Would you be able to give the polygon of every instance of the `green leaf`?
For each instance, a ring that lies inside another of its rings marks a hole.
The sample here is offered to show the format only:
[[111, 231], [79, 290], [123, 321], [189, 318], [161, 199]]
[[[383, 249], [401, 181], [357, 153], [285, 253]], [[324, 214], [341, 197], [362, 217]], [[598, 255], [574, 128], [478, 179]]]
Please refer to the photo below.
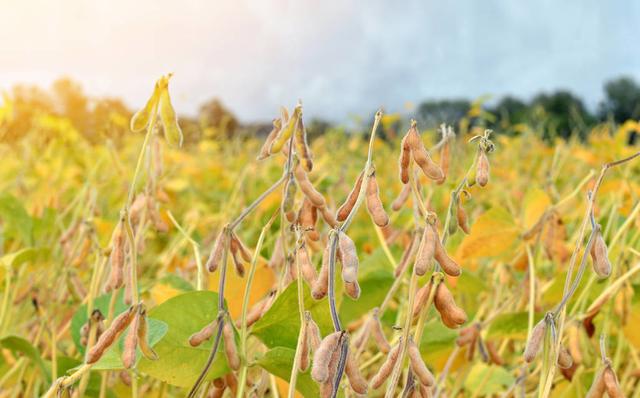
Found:
[[13, 352], [21, 353], [22, 354], [33, 361], [40, 369], [48, 382], [51, 382], [50, 373], [47, 369], [38, 349], [27, 340], [21, 337], [12, 335], [1, 338], [0, 341], [0, 346], [5, 348]]
[[[275, 347], [265, 353], [256, 363], [268, 372], [286, 381], [290, 379], [295, 353], [294, 349], [283, 347]], [[319, 389], [317, 384], [310, 378], [310, 371], [299, 373], [296, 384], [296, 390], [301, 393], [304, 397], [315, 398], [319, 396]]]
[[477, 297], [481, 292], [487, 291], [487, 287], [484, 279], [477, 276], [477, 273], [469, 270], [464, 270], [460, 276], [457, 281], [456, 291], [472, 297]]
[[[186, 388], [191, 387], [204, 367], [210, 352], [214, 339], [212, 338], [198, 347], [191, 347], [188, 342], [189, 337], [214, 320], [217, 315], [217, 293], [206, 291], [194, 291], [175, 296], [149, 311], [149, 316], [167, 324], [169, 328], [165, 336], [154, 348], [159, 357], [158, 361], [150, 361], [142, 358], [137, 368], [142, 372], [169, 384]], [[205, 380], [212, 380], [226, 374], [229, 370], [221, 343], [215, 359]]]
[[[526, 339], [528, 330], [528, 312], [516, 312], [514, 313], [506, 313], [498, 315], [491, 323], [487, 332], [487, 338], [499, 338]], [[541, 313], [534, 313], [534, 324], [538, 322], [545, 315]]]
[[342, 302], [340, 307], [340, 311], [341, 320], [346, 324], [358, 319], [368, 312], [381, 304], [394, 280], [392, 271], [378, 267], [374, 268], [369, 268], [369, 271], [359, 277], [359, 282], [361, 289], [361, 297], [357, 300], [353, 300], [345, 297]]
[[[295, 348], [297, 344], [297, 340], [300, 328], [300, 318], [298, 306], [297, 281], [289, 285], [277, 298], [271, 307], [257, 323], [252, 327], [252, 333], [256, 336], [268, 347], [282, 347]], [[304, 283], [303, 288], [304, 305], [305, 309], [311, 311], [312, 317], [318, 325], [323, 336], [333, 331], [328, 302], [326, 298], [317, 302], [311, 297], [309, 288]]]
[[9, 267], [15, 267], [21, 265], [21, 264], [35, 259], [40, 257], [44, 257], [48, 256], [50, 252], [48, 248], [24, 248], [19, 250], [5, 255], [0, 258], [0, 264]]
[[516, 381], [515, 379], [508, 371], [501, 367], [497, 366], [489, 366], [483, 363], [476, 363], [473, 366], [464, 384], [465, 388], [481, 396], [487, 396], [503, 392]]
[[434, 315], [435, 318], [425, 324], [425, 333], [423, 333], [420, 345], [421, 352], [432, 352], [444, 349], [450, 349], [453, 343], [458, 336], [458, 331], [447, 328], [443, 325], [438, 315]]
[[33, 244], [32, 239], [33, 221], [19, 200], [13, 196], [7, 193], [0, 195], [0, 220], [5, 225], [5, 229], [9, 230], [9, 236], [18, 237], [23, 241], [23, 243], [29, 246]]

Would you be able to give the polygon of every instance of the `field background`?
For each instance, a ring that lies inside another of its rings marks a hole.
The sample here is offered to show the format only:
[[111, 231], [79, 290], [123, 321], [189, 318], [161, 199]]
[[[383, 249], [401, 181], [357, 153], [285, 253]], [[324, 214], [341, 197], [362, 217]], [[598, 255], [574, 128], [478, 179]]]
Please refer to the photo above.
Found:
[[[0, 112], [0, 271], [2, 305], [0, 315], [0, 397], [40, 396], [54, 379], [80, 364], [79, 328], [86, 317], [86, 293], [103, 249], [107, 247], [130, 183], [143, 135], [128, 131], [130, 111], [112, 104], [90, 118], [17, 103], [6, 97]], [[446, 388], [465, 396], [492, 396], [515, 384], [521, 365], [529, 317], [526, 244], [532, 248], [536, 281], [535, 321], [560, 301], [568, 263], [586, 207], [586, 193], [603, 164], [632, 155], [638, 148], [628, 145], [631, 134], [640, 131], [638, 122], [594, 122], [588, 129], [565, 140], [549, 132], [549, 125], [527, 121], [494, 127], [490, 183], [484, 188], [470, 187], [470, 199], [464, 203], [472, 230], [468, 236], [458, 231], [447, 243], [447, 249], [464, 269], [462, 277], [446, 281], [471, 320], [497, 311], [483, 331], [484, 338], [497, 346], [505, 364], [485, 364], [477, 354], [471, 361], [459, 354], [446, 381]], [[167, 147], [160, 128], [151, 141], [160, 148], [162, 169], [156, 182], [161, 219], [168, 229], [145, 228], [138, 273], [141, 293], [153, 319], [159, 319], [157, 350], [162, 359], [153, 363], [142, 359], [138, 366], [142, 396], [183, 396], [203, 365], [208, 350], [185, 347], [184, 340], [215, 314], [214, 293], [196, 292], [196, 269], [193, 248], [171, 220], [170, 213], [198, 244], [204, 262], [220, 229], [280, 177], [285, 158], [277, 155], [261, 162], [255, 160], [265, 137], [257, 126], [234, 126], [238, 122], [222, 113], [214, 124], [192, 119], [182, 123], [186, 144], [180, 149]], [[389, 205], [401, 190], [397, 162], [400, 138], [409, 126], [409, 114], [386, 114], [373, 150], [382, 200], [391, 217], [389, 251], [382, 250], [381, 236], [362, 209], [348, 233], [356, 242], [361, 263], [360, 280], [362, 295], [358, 301], [339, 297], [340, 313], [345, 325], [353, 324], [381, 302], [392, 283], [394, 263], [399, 261], [414, 221], [409, 207], [393, 213]], [[640, 261], [640, 216], [640, 162], [631, 162], [609, 171], [596, 200], [596, 217], [603, 229], [613, 267], [612, 277], [598, 282], [589, 267], [568, 309], [573, 319], [579, 319], [601, 292]], [[583, 360], [570, 381], [558, 373], [552, 396], [584, 396], [599, 365], [598, 336], [607, 333], [609, 354], [625, 391], [637, 394], [640, 341], [640, 280], [632, 277], [622, 285], [594, 319], [597, 333], [589, 338], [580, 326]], [[342, 203], [365, 162], [370, 118], [362, 117], [353, 128], [317, 127], [311, 144], [316, 164], [310, 178], [334, 210]], [[281, 394], [285, 392], [298, 325], [295, 283], [285, 290], [268, 315], [254, 327], [250, 350], [256, 364], [276, 375]], [[478, 102], [456, 121], [449, 176], [442, 186], [423, 180], [428, 202], [441, 219], [445, 219], [449, 196], [473, 161], [476, 146], [467, 142], [492, 122]], [[437, 378], [454, 348], [457, 332], [444, 328], [434, 310], [430, 310], [421, 347], [423, 357]], [[280, 227], [278, 219], [267, 235], [249, 301], [256, 303], [278, 283], [279, 273], [268, 265]], [[280, 189], [268, 197], [243, 223], [237, 233], [253, 249], [261, 229], [281, 203]], [[226, 299], [234, 320], [240, 313], [246, 280], [229, 271]], [[107, 396], [130, 396], [130, 388], [117, 376], [121, 367], [117, 354], [97, 368], [113, 370]], [[553, 222], [545, 227], [539, 239], [526, 241], [520, 236], [535, 224], [547, 208], [560, 202]], [[382, 320], [388, 334], [403, 310], [407, 287], [405, 283]], [[322, 330], [330, 330], [326, 300], [313, 306]], [[441, 138], [435, 128], [423, 128], [422, 137], [427, 149]], [[65, 231], [80, 220], [83, 224], [66, 247], [58, 242]], [[103, 372], [94, 372], [86, 394], [97, 397]], [[315, 396], [307, 374], [298, 381], [306, 396]], [[222, 358], [214, 366], [209, 378], [224, 374], [227, 368]], [[144, 164], [139, 191], [153, 167], [152, 160]], [[216, 291], [219, 272], [208, 276], [208, 290]], [[524, 384], [533, 395], [538, 379], [532, 374]], [[314, 250], [314, 264], [319, 265], [322, 245]], [[109, 296], [99, 297], [97, 306], [107, 304]], [[378, 365], [363, 369], [370, 376]], [[366, 358], [376, 355], [372, 346]]]

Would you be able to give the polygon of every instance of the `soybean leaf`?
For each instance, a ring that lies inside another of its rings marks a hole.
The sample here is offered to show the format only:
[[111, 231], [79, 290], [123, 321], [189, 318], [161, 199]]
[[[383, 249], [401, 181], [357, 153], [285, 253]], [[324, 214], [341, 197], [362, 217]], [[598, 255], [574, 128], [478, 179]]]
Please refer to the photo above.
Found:
[[0, 218], [8, 231], [9, 231], [8, 236], [18, 237], [27, 245], [32, 245], [32, 239], [33, 221], [19, 200], [13, 196], [7, 193], [3, 193], [0, 197]]
[[0, 347], [3, 347], [11, 351], [23, 354], [25, 356], [34, 362], [40, 369], [50, 383], [50, 372], [48, 372], [44, 362], [41, 357], [39, 350], [27, 340], [19, 336], [10, 335], [0, 339]]
[[[528, 327], [528, 312], [516, 312], [514, 313], [507, 313], [498, 315], [491, 323], [487, 332], [487, 337], [492, 338], [501, 338], [526, 339]], [[544, 316], [540, 313], [536, 313], [534, 316], [534, 322], [538, 322]]]
[[466, 389], [482, 396], [488, 396], [502, 392], [514, 383], [515, 379], [508, 371], [501, 367], [497, 366], [489, 366], [483, 363], [476, 363], [473, 366], [464, 384]]
[[[266, 352], [256, 363], [270, 373], [284, 380], [289, 380], [294, 359], [295, 353], [294, 349], [283, 347], [275, 347]], [[299, 373], [296, 385], [296, 390], [307, 398], [315, 398], [319, 396], [319, 389], [317, 384], [311, 379], [309, 371], [303, 373]]]
[[[192, 386], [206, 362], [212, 347], [214, 337], [198, 347], [191, 347], [188, 342], [189, 337], [214, 320], [217, 315], [217, 293], [206, 291], [194, 291], [181, 294], [171, 298], [149, 311], [149, 316], [168, 325], [168, 332], [154, 348], [159, 357], [155, 362], [142, 358], [137, 368], [142, 372], [171, 385], [187, 388]], [[212, 380], [223, 375], [229, 371], [221, 342], [220, 348], [205, 380]]]

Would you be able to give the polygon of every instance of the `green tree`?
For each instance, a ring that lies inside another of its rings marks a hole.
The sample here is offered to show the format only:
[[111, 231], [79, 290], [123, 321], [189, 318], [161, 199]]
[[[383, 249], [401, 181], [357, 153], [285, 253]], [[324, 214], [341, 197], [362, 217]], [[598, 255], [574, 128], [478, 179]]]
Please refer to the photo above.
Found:
[[605, 99], [600, 104], [599, 111], [599, 115], [602, 120], [612, 117], [615, 122], [622, 123], [629, 119], [640, 119], [640, 87], [631, 77], [621, 77], [614, 80], [609, 81], [604, 85]]

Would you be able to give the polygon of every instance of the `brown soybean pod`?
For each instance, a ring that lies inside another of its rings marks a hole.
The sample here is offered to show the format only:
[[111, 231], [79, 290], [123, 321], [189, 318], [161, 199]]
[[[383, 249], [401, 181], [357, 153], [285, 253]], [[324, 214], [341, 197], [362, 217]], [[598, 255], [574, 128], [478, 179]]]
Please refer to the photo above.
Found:
[[340, 330], [325, 337], [321, 342], [314, 354], [311, 375], [314, 380], [320, 383], [325, 382], [329, 376], [329, 363], [332, 356], [339, 346], [339, 341], [342, 334]]
[[364, 172], [363, 170], [359, 175], [355, 183], [346, 200], [338, 210], [336, 216], [337, 220], [341, 222], [346, 220], [349, 215], [354, 207], [357, 201], [361, 188], [363, 180]]
[[313, 167], [313, 159], [307, 140], [307, 135], [306, 131], [302, 117], [299, 117], [296, 127], [295, 138], [294, 137], [297, 152], [301, 159], [300, 159], [305, 171], [310, 172]]
[[409, 131], [403, 138], [401, 144], [401, 151], [399, 161], [400, 179], [402, 183], [406, 185], [409, 181], [409, 177], [411, 156], [411, 146], [409, 142]]
[[[253, 306], [249, 310], [246, 317], [246, 323], [247, 327], [249, 327], [259, 320], [262, 316], [264, 308], [267, 303], [268, 296], [257, 303]], [[241, 326], [236, 320], [236, 328]]]
[[438, 236], [434, 226], [430, 226], [436, 232], [435, 249], [434, 256], [442, 268], [444, 272], [451, 276], [458, 277], [461, 273], [461, 269], [459, 265], [450, 257], [448, 255]]
[[322, 338], [318, 327], [311, 317], [311, 314], [307, 311], [304, 316], [308, 319], [307, 331], [311, 348], [315, 352], [321, 343]]
[[252, 261], [252, 256], [251, 252], [237, 235], [234, 231], [231, 234], [232, 237], [232, 241], [236, 246], [243, 260], [248, 263]]
[[476, 180], [481, 187], [486, 186], [489, 180], [489, 176], [490, 168], [489, 161], [485, 151], [480, 149], [479, 151], [477, 164], [476, 175]]
[[390, 375], [397, 360], [399, 355], [401, 339], [400, 339], [393, 348], [389, 351], [385, 360], [378, 371], [371, 380], [370, 384], [373, 389], [379, 388], [386, 380]]
[[[342, 265], [342, 278], [344, 282], [351, 283], [357, 281], [359, 262], [354, 242], [343, 232], [339, 230], [338, 237], [338, 249], [341, 257]], [[325, 250], [326, 255], [330, 253]]]
[[302, 331], [300, 336], [301, 342], [300, 353], [299, 369], [302, 373], [307, 370], [310, 364], [310, 355], [309, 357], [310, 349], [310, 340], [308, 330], [308, 321], [304, 320], [306, 321], [302, 324]]
[[312, 288], [312, 297], [317, 300], [319, 300], [326, 296], [328, 289], [329, 258], [329, 244], [325, 249], [323, 254], [322, 265], [319, 272], [318, 276], [314, 282]]
[[416, 344], [411, 337], [409, 340], [408, 352], [411, 368], [420, 381], [420, 383], [426, 386], [432, 386], [436, 383], [433, 375], [424, 362], [419, 351], [417, 344]]
[[353, 390], [358, 394], [366, 394], [368, 387], [368, 383], [361, 374], [352, 352], [349, 352], [347, 356], [345, 371], [350, 385]]
[[304, 194], [311, 202], [315, 206], [321, 209], [327, 204], [323, 196], [314, 188], [312, 184], [309, 180], [306, 173], [300, 164], [297, 164], [294, 168], [294, 175], [296, 179], [301, 190]]
[[86, 358], [86, 363], [91, 364], [97, 362], [108, 348], [112, 345], [115, 340], [125, 329], [129, 325], [133, 319], [134, 313], [136, 306], [132, 306], [127, 310], [114, 319], [109, 328], [108, 328], [101, 334], [96, 343], [88, 352]]
[[411, 186], [407, 184], [405, 184], [404, 186], [403, 184], [401, 191], [397, 197], [392, 203], [391, 208], [393, 211], [397, 211], [401, 209], [408, 199], [411, 193]]
[[611, 266], [610, 262], [608, 258], [608, 251], [607, 246], [598, 227], [590, 252], [593, 262], [593, 268], [595, 272], [600, 278], [604, 278], [608, 277], [611, 273]]
[[307, 197], [305, 197], [302, 204], [298, 214], [298, 223], [300, 224], [301, 228], [311, 240], [315, 241], [319, 240], [319, 234], [315, 229], [317, 221], [317, 208], [311, 203]]
[[230, 322], [225, 321], [223, 328], [224, 343], [225, 353], [226, 354], [228, 363], [231, 369], [238, 370], [240, 366], [240, 360], [237, 349], [234, 336], [233, 329]]
[[360, 296], [361, 291], [357, 280], [353, 281], [355, 282], [345, 282], [344, 286], [345, 292], [348, 296], [355, 300], [357, 300]]
[[209, 272], [215, 272], [219, 266], [222, 259], [226, 244], [227, 235], [223, 229], [219, 234], [213, 247], [207, 262], [206, 266]]
[[468, 220], [466, 212], [460, 200], [461, 199], [458, 199], [457, 204], [456, 217], [457, 221], [457, 225], [463, 230], [465, 234], [469, 234], [470, 230], [468, 224]]
[[138, 341], [138, 345], [142, 353], [145, 357], [150, 360], [157, 360], [158, 356], [156, 352], [150, 347], [148, 340], [148, 329], [146, 313], [146, 310], [143, 306], [140, 310], [140, 319], [138, 325], [137, 331]]
[[371, 332], [381, 352], [386, 353], [390, 351], [391, 347], [384, 334], [378, 314], [378, 308], [374, 309], [372, 320], [373, 319]]
[[140, 317], [140, 313], [137, 309], [124, 342], [122, 357], [123, 364], [126, 369], [130, 369], [134, 365], [136, 358], [136, 349], [138, 345], [138, 335], [137, 331], [139, 327]]
[[428, 300], [433, 282], [429, 282], [417, 291], [415, 301], [414, 299], [413, 316], [415, 317], [419, 315], [426, 304]]
[[615, 373], [610, 365], [604, 369], [603, 374], [603, 378], [605, 389], [607, 393], [610, 398], [624, 398], [624, 394], [621, 389]]
[[423, 232], [422, 238], [415, 261], [414, 268], [416, 275], [421, 276], [426, 273], [433, 259], [436, 248], [436, 242], [438, 237], [434, 229], [429, 225], [427, 225]]
[[268, 158], [270, 155], [270, 148], [273, 142], [279, 133], [281, 129], [282, 125], [282, 121], [278, 118], [273, 119], [273, 127], [271, 131], [268, 135], [262, 147], [258, 156], [257, 155], [257, 160], [262, 160]]
[[565, 347], [561, 345], [559, 350], [557, 363], [560, 369], [566, 369], [570, 368], [573, 364], [573, 359], [571, 356], [569, 352]]
[[308, 251], [304, 242], [300, 246], [296, 251], [296, 258], [297, 264], [300, 268], [303, 277], [309, 286], [312, 286], [317, 277], [317, 273], [310, 259]]
[[203, 328], [199, 331], [190, 336], [189, 340], [189, 344], [193, 347], [197, 347], [212, 336], [215, 331], [218, 324], [218, 320], [217, 319], [212, 322], [208, 324]]
[[114, 232], [112, 248], [110, 256], [111, 266], [110, 282], [107, 287], [109, 291], [117, 289], [122, 286], [124, 277], [123, 273], [125, 257], [125, 247], [124, 224], [123, 219], [121, 219], [118, 224]]
[[442, 171], [438, 165], [432, 160], [428, 152], [424, 147], [420, 140], [420, 147], [417, 149], [412, 147], [412, 154], [413, 158], [418, 165], [422, 170], [425, 175], [429, 178], [435, 181], [439, 181], [443, 179], [444, 175]]
[[440, 314], [444, 324], [450, 328], [454, 328], [466, 322], [467, 318], [465, 312], [455, 304], [453, 296], [444, 283], [441, 283], [437, 286], [434, 298], [434, 305]]
[[326, 224], [333, 228], [337, 227], [338, 223], [330, 209], [325, 205], [319, 209], [324, 220]]
[[386, 227], [389, 223], [389, 217], [385, 211], [379, 195], [379, 188], [377, 183], [375, 171], [369, 176], [366, 192], [366, 202], [368, 211], [377, 227]]
[[527, 363], [531, 363], [537, 355], [542, 345], [546, 328], [546, 322], [544, 318], [536, 324], [532, 331], [524, 352], [524, 358]]
[[333, 391], [334, 383], [337, 372], [340, 355], [340, 344], [338, 344], [338, 348], [334, 350], [329, 360], [328, 365], [328, 376], [326, 380], [320, 385], [320, 398], [331, 398]]
[[598, 373], [594, 378], [594, 380], [590, 388], [585, 397], [586, 398], [600, 398], [604, 396], [605, 390], [604, 374], [604, 370]]

